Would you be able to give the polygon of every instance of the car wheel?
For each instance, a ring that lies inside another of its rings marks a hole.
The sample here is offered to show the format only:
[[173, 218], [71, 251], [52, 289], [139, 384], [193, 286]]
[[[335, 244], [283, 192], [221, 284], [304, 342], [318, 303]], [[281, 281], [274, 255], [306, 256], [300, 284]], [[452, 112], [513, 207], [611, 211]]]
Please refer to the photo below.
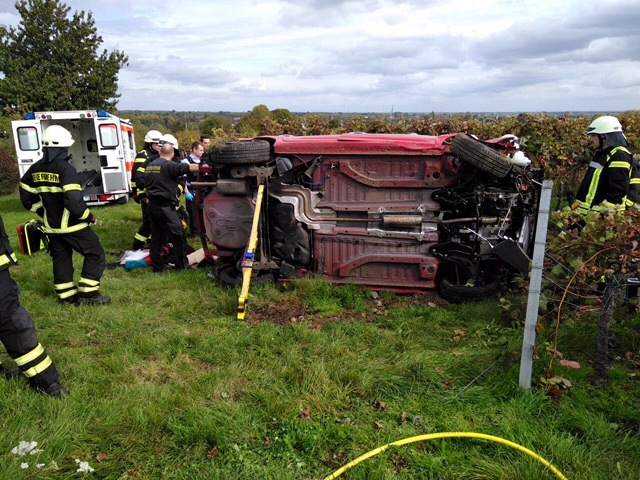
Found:
[[[243, 281], [242, 272], [237, 269], [234, 265], [227, 265], [219, 269], [217, 273], [217, 278], [221, 285], [230, 288], [241, 286]], [[251, 281], [251, 285], [257, 285], [270, 283], [274, 283], [275, 279], [273, 274], [269, 272], [264, 273], [252, 277]]]
[[437, 287], [439, 295], [444, 299], [452, 303], [477, 302], [495, 298], [502, 293], [503, 287], [503, 283], [498, 279], [492, 279], [480, 284], [470, 282], [471, 277], [466, 269], [450, 262], [448, 265], [443, 265], [442, 272], [439, 276]]
[[447, 279], [442, 279], [439, 285], [438, 290], [441, 297], [451, 303], [477, 302], [495, 298], [499, 296], [503, 287], [501, 282], [497, 281], [481, 286], [475, 286], [457, 285], [450, 283]]
[[508, 158], [496, 151], [465, 134], [458, 134], [451, 140], [451, 152], [462, 160], [482, 170], [490, 173], [499, 178], [503, 178], [510, 172], [512, 165]]
[[234, 165], [245, 164], [254, 164], [265, 163], [271, 160], [269, 141], [263, 140], [250, 140], [246, 141], [228, 142], [218, 148], [213, 153], [212, 158], [214, 164]]

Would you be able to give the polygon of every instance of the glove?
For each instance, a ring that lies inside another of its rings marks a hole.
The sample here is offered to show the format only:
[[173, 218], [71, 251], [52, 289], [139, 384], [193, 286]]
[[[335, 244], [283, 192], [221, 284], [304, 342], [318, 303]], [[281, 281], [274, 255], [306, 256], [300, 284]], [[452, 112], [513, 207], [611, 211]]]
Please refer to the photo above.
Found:
[[88, 222], [91, 224], [96, 224], [97, 220], [96, 216], [92, 213], [91, 212], [88, 218]]
[[198, 171], [204, 173], [211, 173], [212, 171], [212, 167], [209, 165], [202, 163], [200, 163], [199, 166]]
[[133, 196], [132, 194], [132, 197], [135, 202], [135, 203], [140, 204], [141, 200], [140, 196], [138, 194], [134, 194]]
[[185, 197], [187, 201], [193, 201], [195, 197], [194, 198], [194, 194], [189, 191], [185, 193]]

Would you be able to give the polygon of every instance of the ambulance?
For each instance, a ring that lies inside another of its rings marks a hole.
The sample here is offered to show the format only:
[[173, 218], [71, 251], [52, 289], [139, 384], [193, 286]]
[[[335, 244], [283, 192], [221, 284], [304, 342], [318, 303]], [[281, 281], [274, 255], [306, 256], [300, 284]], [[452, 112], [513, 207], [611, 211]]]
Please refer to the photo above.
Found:
[[75, 141], [69, 149], [71, 157], [70, 162], [76, 169], [79, 175], [85, 201], [89, 205], [104, 205], [114, 203], [127, 203], [131, 189], [131, 172], [136, 154], [136, 148], [134, 138], [134, 128], [129, 120], [120, 118], [103, 110], [76, 110], [72, 111], [48, 111], [27, 113], [23, 120], [12, 121], [12, 130], [21, 178], [31, 166], [43, 156], [42, 143], [42, 132], [51, 125], [59, 125], [70, 131]]

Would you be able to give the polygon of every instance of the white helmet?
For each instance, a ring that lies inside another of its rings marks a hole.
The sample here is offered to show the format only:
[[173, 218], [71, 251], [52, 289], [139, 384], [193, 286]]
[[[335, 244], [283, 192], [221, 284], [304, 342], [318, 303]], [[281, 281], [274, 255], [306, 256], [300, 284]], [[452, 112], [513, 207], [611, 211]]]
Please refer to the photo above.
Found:
[[622, 127], [619, 121], [616, 117], [612, 116], [602, 116], [595, 119], [589, 126], [585, 132], [586, 135], [593, 134], [604, 134], [618, 132], [623, 132]]
[[159, 131], [155, 130], [152, 130], [148, 131], [144, 138], [144, 142], [147, 143], [158, 143], [159, 140], [162, 135]]
[[168, 143], [173, 145], [174, 149], [178, 149], [178, 142], [176, 138], [173, 135], [169, 134], [164, 134], [158, 139], [158, 143], [161, 145], [165, 143]]
[[74, 140], [70, 132], [63, 127], [59, 125], [51, 125], [45, 129], [42, 138], [43, 147], [69, 147], [74, 144]]

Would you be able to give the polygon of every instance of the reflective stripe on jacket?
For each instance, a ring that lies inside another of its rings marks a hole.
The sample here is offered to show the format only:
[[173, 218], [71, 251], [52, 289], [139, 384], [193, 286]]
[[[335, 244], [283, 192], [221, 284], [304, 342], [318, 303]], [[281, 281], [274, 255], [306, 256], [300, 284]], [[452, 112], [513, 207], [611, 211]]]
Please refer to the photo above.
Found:
[[32, 165], [22, 178], [20, 182], [20, 196], [22, 203], [25, 208], [42, 216], [44, 222], [43, 231], [50, 234], [69, 233], [81, 230], [89, 226], [90, 211], [84, 200], [78, 174], [74, 167], [65, 159], [56, 159], [46, 162], [42, 159]]
[[11, 266], [17, 264], [17, 258], [11, 247], [3, 222], [2, 217], [0, 217], [0, 271], [8, 269]]
[[630, 176], [630, 180], [629, 191], [627, 197], [627, 207], [637, 203], [640, 203], [640, 165], [637, 158], [634, 156]]
[[624, 147], [611, 147], [596, 153], [580, 186], [575, 198], [579, 201], [578, 212], [585, 216], [591, 210], [600, 210], [602, 204], [610, 208], [624, 210], [626, 205], [632, 171], [631, 167], [633, 158], [630, 152]]

